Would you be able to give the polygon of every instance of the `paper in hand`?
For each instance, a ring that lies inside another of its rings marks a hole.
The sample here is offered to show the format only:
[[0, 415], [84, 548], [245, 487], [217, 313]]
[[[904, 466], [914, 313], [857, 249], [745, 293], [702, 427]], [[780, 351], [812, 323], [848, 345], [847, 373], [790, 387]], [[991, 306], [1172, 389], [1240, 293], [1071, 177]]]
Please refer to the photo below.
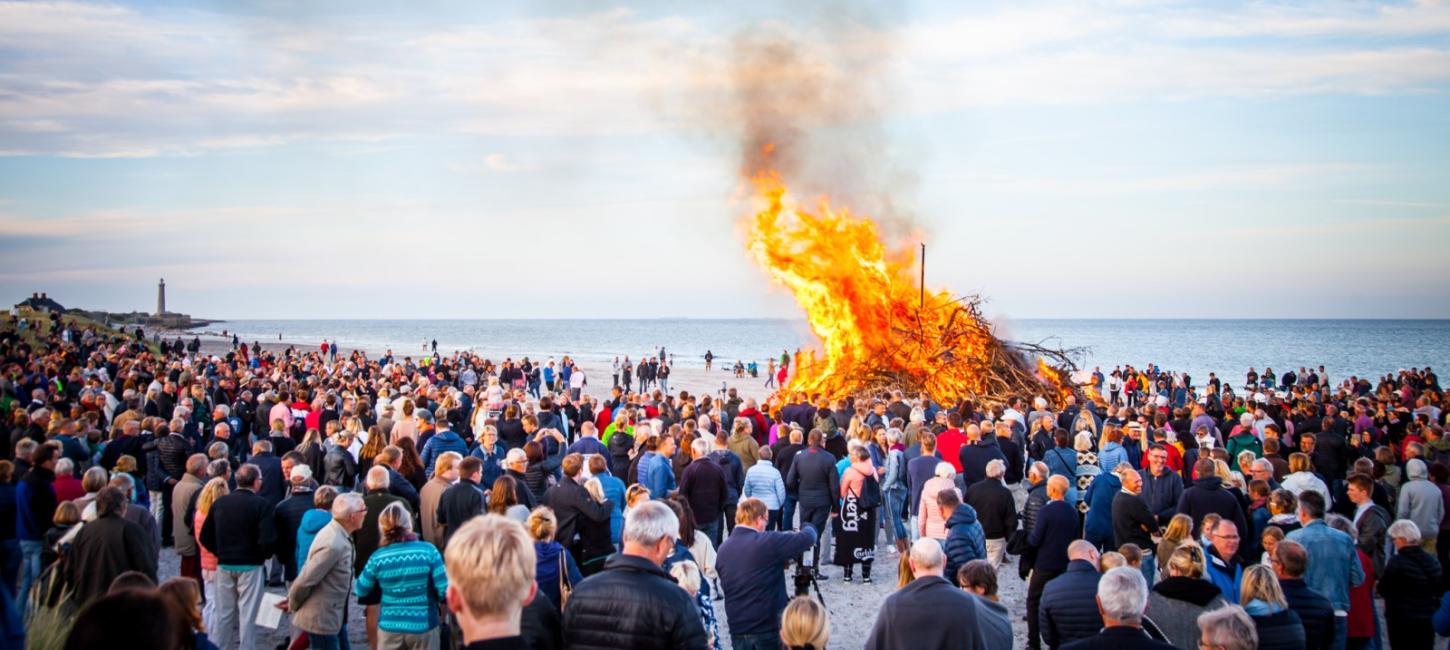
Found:
[[276, 605], [286, 599], [284, 594], [267, 592], [262, 595], [261, 602], [255, 621], [256, 625], [272, 629], [277, 629], [281, 623], [282, 611]]

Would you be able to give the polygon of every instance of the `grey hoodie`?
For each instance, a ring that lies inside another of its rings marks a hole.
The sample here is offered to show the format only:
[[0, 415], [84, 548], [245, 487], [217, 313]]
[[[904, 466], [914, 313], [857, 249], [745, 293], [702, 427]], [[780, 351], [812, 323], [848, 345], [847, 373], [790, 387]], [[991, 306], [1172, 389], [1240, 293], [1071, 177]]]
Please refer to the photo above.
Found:
[[1444, 513], [1444, 504], [1440, 488], [1426, 479], [1428, 472], [1425, 462], [1420, 459], [1412, 459], [1407, 463], [1405, 472], [1408, 479], [1401, 488], [1397, 510], [1397, 518], [1412, 520], [1419, 527], [1422, 539], [1429, 540], [1436, 539], [1441, 526]]

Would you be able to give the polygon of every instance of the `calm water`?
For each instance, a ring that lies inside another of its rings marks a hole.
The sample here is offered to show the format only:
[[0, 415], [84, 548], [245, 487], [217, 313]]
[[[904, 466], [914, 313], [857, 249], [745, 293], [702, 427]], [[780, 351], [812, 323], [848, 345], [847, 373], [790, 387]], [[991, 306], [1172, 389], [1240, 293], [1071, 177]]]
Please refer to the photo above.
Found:
[[[1304, 365], [1324, 365], [1332, 378], [1390, 372], [1402, 367], [1450, 367], [1450, 320], [1020, 320], [1000, 325], [999, 335], [1010, 340], [1034, 342], [1046, 340], [1052, 346], [1089, 348], [1081, 363], [1087, 367], [1155, 363], [1169, 369], [1185, 369], [1197, 378], [1206, 378], [1209, 370], [1239, 382], [1247, 368], [1270, 366], [1278, 372]], [[491, 357], [569, 355], [588, 361], [606, 361], [619, 354], [637, 358], [662, 344], [682, 366], [703, 366], [702, 354], [709, 348], [720, 362], [768, 358], [810, 343], [813, 339], [804, 322], [788, 320], [720, 320], [662, 319], [646, 320], [242, 320], [214, 324], [209, 330], [229, 329], [249, 340], [276, 340], [280, 332], [287, 341], [314, 343], [333, 338], [342, 346], [417, 354], [425, 342], [436, 338], [442, 351], [471, 348]]]

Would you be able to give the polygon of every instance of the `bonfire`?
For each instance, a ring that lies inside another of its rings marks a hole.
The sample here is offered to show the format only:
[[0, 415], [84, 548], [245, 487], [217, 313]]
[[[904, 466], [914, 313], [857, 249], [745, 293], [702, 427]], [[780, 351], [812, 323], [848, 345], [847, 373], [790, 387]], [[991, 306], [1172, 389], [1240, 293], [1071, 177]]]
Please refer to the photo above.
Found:
[[780, 174], [772, 169], [756, 173], [752, 179], [761, 208], [744, 223], [748, 247], [757, 263], [774, 279], [792, 291], [821, 347], [797, 358], [781, 391], [830, 397], [878, 395], [883, 391], [900, 390], [912, 395], [924, 393], [942, 402], [963, 398], [1000, 402], [1014, 396], [1043, 396], [1057, 403], [1077, 390], [1068, 378], [1075, 368], [1066, 352], [1032, 344], [1007, 343], [995, 337], [993, 326], [981, 316], [979, 296], [958, 296], [946, 291], [928, 289], [917, 278], [915, 243], [889, 248], [872, 218], [856, 215], [821, 198], [814, 211], [802, 207], [791, 197]]

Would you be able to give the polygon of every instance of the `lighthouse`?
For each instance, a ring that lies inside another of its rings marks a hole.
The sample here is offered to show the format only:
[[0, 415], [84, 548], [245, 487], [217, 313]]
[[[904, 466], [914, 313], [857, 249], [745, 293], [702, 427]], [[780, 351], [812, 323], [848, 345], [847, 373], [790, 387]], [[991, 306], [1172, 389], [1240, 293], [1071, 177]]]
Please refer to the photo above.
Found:
[[159, 282], [158, 287], [156, 316], [161, 316], [166, 314], [165, 283], [163, 277]]

